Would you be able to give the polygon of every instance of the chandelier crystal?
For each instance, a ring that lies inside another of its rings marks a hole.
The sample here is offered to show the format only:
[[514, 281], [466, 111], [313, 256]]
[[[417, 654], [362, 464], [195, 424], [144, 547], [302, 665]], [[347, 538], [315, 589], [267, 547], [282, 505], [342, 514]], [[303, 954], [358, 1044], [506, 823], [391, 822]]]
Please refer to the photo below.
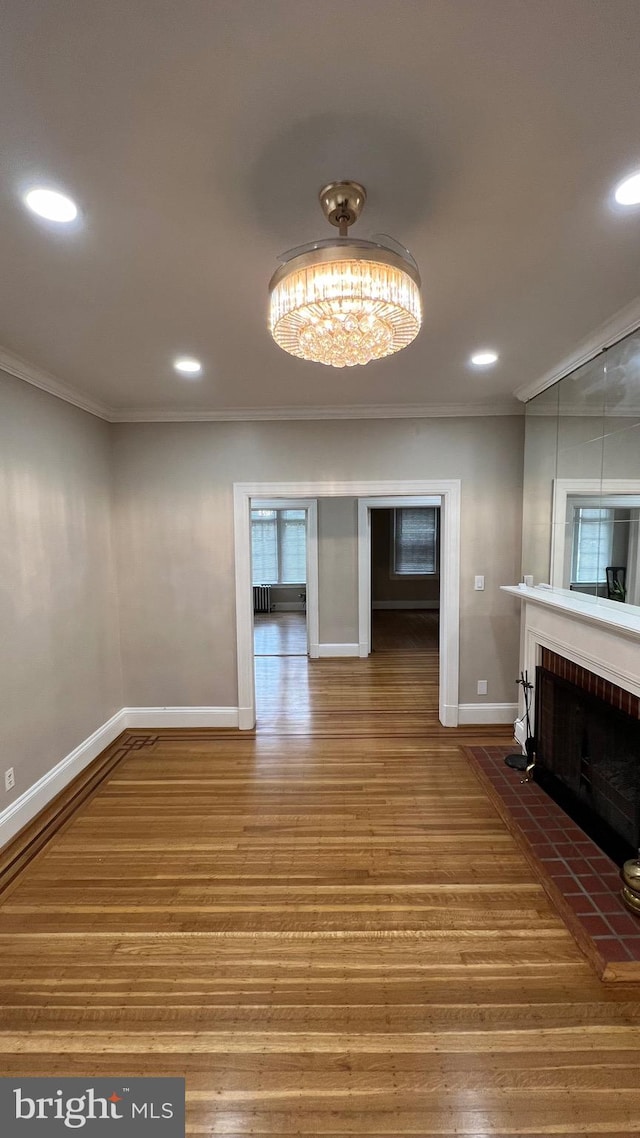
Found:
[[378, 242], [347, 239], [348, 228], [357, 218], [366, 198], [365, 190], [355, 183], [332, 183], [320, 193], [325, 217], [340, 228], [340, 239], [314, 243], [288, 254], [270, 282], [270, 331], [277, 344], [293, 356], [335, 367], [361, 365], [394, 353], [409, 345], [419, 332], [422, 318], [419, 275], [415, 264], [406, 256]]

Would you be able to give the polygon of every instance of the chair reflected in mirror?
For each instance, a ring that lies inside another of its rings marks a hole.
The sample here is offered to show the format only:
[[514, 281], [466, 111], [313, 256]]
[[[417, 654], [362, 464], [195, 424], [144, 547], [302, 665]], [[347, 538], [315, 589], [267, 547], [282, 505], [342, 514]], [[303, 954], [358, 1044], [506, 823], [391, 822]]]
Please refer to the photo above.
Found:
[[606, 566], [607, 599], [624, 602], [626, 598], [626, 566]]

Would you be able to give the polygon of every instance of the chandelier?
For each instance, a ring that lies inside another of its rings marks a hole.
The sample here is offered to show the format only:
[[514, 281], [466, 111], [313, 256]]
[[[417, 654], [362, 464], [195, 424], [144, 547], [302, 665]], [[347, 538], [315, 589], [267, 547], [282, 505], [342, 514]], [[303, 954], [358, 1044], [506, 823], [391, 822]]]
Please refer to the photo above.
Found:
[[353, 366], [388, 356], [408, 346], [419, 333], [422, 318], [419, 271], [409, 252], [390, 238], [366, 240], [353, 239], [348, 236], [349, 227], [358, 219], [366, 200], [366, 191], [357, 182], [330, 182], [319, 194], [323, 212], [328, 221], [339, 229], [339, 237], [314, 242], [291, 250], [279, 257], [282, 263], [270, 281], [270, 331], [277, 344], [290, 355], [335, 367]]

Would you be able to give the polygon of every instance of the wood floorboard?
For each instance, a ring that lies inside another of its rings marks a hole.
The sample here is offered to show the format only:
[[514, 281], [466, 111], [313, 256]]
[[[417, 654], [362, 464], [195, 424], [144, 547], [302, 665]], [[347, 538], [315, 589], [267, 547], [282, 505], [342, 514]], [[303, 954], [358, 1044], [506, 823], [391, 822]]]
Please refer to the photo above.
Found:
[[601, 984], [580, 952], [470, 768], [462, 748], [468, 743], [503, 744], [509, 733], [500, 726], [444, 730], [437, 721], [437, 657], [432, 652], [379, 653], [364, 661], [262, 657], [256, 664], [259, 715], [257, 732], [137, 733], [146, 745], [126, 754], [94, 794], [15, 880], [0, 910], [0, 1063], [4, 1075], [186, 1075], [189, 1136], [331, 1136], [513, 1138], [598, 1136], [629, 1138], [640, 1131], [640, 984]]

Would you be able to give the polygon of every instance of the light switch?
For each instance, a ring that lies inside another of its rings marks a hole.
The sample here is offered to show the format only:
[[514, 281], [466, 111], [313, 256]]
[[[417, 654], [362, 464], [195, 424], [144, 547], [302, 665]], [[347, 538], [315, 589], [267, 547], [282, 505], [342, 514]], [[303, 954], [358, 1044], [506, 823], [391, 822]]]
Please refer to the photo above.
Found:
[[475, 575], [475, 581], [474, 588], [476, 591], [480, 591], [484, 590], [485, 586], [485, 580], [483, 575]]

